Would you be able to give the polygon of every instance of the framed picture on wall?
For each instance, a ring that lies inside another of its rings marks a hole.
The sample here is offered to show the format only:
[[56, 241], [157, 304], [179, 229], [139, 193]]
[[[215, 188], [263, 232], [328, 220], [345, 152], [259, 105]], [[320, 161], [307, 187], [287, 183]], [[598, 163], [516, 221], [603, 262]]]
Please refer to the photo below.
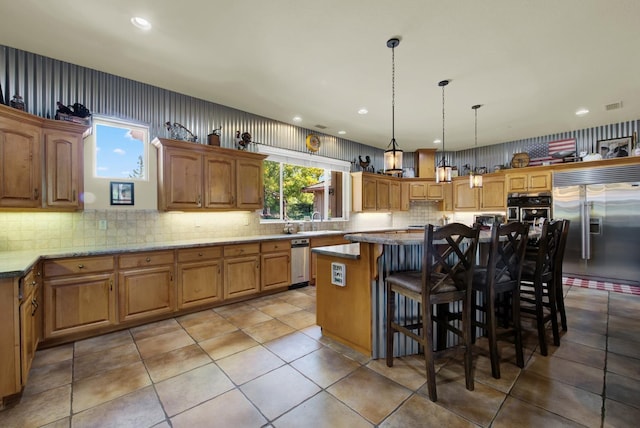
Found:
[[134, 182], [110, 182], [110, 201], [111, 205], [134, 205]]
[[624, 137], [597, 141], [597, 152], [601, 155], [603, 159], [607, 159], [619, 157], [624, 157], [628, 156], [632, 149], [633, 137], [631, 136]]

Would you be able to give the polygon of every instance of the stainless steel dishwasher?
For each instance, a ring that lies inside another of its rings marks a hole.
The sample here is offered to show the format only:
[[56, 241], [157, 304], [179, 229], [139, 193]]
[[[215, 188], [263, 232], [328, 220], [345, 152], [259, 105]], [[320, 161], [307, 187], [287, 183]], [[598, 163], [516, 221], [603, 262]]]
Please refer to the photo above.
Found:
[[291, 240], [291, 284], [290, 288], [296, 288], [308, 285], [310, 272], [310, 246], [308, 238], [299, 238]]

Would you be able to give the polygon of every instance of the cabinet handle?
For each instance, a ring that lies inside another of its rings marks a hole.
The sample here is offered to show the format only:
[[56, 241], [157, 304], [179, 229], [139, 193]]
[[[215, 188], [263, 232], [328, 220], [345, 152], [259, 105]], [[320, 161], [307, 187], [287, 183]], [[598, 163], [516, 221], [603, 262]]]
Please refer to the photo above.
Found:
[[144, 260], [146, 260], [146, 262], [150, 262], [151, 261], [150, 257], [148, 257]]
[[86, 267], [82, 264], [78, 264], [78, 268], [81, 269], [85, 268]]
[[39, 197], [39, 193], [38, 188], [35, 188], [34, 191], [34, 199], [38, 199]]
[[218, 266], [218, 274], [222, 273], [221, 272], [220, 266]]
[[235, 206], [236, 201], [235, 196], [232, 195], [231, 198], [231, 204], [234, 204]]
[[31, 302], [33, 308], [31, 314], [32, 317], [36, 315], [35, 314], [37, 310], [39, 305], [38, 304], [36, 299], [34, 297]]
[[260, 268], [260, 264], [258, 261], [256, 264], [256, 269], [259, 269]]
[[170, 273], [170, 281], [173, 282], [173, 275], [174, 274]]
[[201, 253], [198, 253], [198, 256], [201, 257], [203, 256], [203, 253], [199, 252]]
[[198, 195], [197, 201], [197, 205], [200, 206], [201, 206], [201, 195]]
[[74, 188], [73, 193], [73, 200], [75, 203], [76, 199], [76, 191]]
[[113, 291], [113, 280], [110, 280], [110, 284], [109, 289], [111, 291]]

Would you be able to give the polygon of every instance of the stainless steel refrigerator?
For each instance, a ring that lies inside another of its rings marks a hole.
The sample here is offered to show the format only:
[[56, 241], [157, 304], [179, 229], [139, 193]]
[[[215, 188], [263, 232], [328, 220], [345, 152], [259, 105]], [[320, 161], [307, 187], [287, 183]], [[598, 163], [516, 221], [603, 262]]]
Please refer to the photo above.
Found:
[[606, 280], [640, 286], [640, 165], [628, 165], [619, 167], [560, 172], [554, 174], [553, 203], [553, 217], [570, 219], [570, 227], [563, 265], [563, 275], [591, 279]]

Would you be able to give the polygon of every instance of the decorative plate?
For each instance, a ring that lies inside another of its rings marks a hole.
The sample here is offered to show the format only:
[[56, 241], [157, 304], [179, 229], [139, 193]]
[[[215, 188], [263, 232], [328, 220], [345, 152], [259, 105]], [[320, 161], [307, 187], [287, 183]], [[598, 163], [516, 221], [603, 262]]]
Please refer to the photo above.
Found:
[[511, 166], [514, 168], [519, 168], [526, 167], [529, 165], [530, 159], [529, 154], [524, 152], [522, 153], [515, 153], [511, 161]]
[[313, 152], [317, 152], [319, 149], [321, 144], [320, 139], [317, 135], [313, 134], [309, 134], [306, 138], [306, 145], [307, 149]]

